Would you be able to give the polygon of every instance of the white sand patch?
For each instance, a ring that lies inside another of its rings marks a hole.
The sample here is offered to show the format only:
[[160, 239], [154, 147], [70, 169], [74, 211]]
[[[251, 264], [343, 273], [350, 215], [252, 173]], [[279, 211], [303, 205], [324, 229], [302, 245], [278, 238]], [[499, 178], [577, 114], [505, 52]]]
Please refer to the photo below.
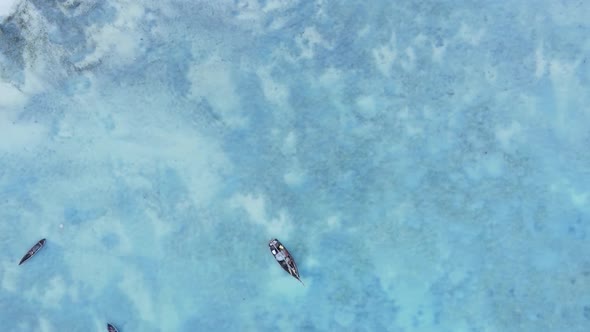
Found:
[[321, 265], [319, 260], [312, 256], [307, 256], [304, 261], [304, 266], [309, 269], [312, 269]]
[[[24, 106], [27, 100], [27, 96], [23, 92], [12, 85], [4, 81], [0, 81], [0, 109], [9, 108], [20, 108]], [[3, 111], [0, 115], [2, 115]]]
[[45, 91], [48, 85], [46, 82], [46, 78], [43, 76], [49, 69], [47, 68], [51, 66], [48, 61], [45, 62], [41, 59], [35, 58], [34, 62], [31, 58], [34, 57], [26, 52], [24, 56], [25, 62], [29, 64], [24, 70], [25, 83], [21, 90], [27, 95], [31, 95]]
[[80, 301], [81, 297], [82, 297], [86, 294], [80, 294], [80, 287], [78, 286], [79, 285], [75, 283], [73, 284], [68, 285], [67, 290], [67, 294], [70, 300], [75, 303]]
[[119, 65], [125, 65], [135, 61], [140, 47], [139, 42], [143, 35], [143, 31], [138, 28], [144, 16], [145, 8], [133, 1], [124, 1], [114, 2], [110, 4], [116, 9], [117, 17], [113, 23], [103, 26], [93, 25], [86, 29], [87, 43], [90, 43], [89, 47], [94, 48], [94, 52], [88, 55], [82, 60], [76, 64], [76, 67], [83, 68], [96, 64], [108, 57], [115, 61]]
[[285, 210], [281, 210], [276, 218], [271, 219], [267, 224], [267, 232], [270, 234], [281, 234], [287, 235], [293, 227], [290, 218]]
[[[276, 16], [278, 17], [274, 17], [271, 24], [267, 27], [267, 30], [271, 30], [270, 31], [282, 29], [290, 22], [288, 18], [289, 17], [280, 17]], [[294, 59], [289, 59], [292, 60]]]
[[41, 290], [43, 292], [38, 298], [42, 304], [46, 307], [51, 308], [55, 307], [63, 298], [67, 293], [67, 287], [64, 281], [60, 276], [56, 276], [49, 281], [49, 285], [45, 288]]
[[262, 9], [257, 0], [238, 0], [235, 5], [238, 13], [236, 17], [237, 19], [242, 20], [253, 22], [261, 22], [263, 16]]
[[3, 276], [1, 284], [1, 288], [9, 292], [17, 292], [18, 276], [19, 274], [17, 268], [18, 261], [13, 262], [5, 261], [2, 265], [2, 272], [3, 270], [2, 276]]
[[95, 52], [85, 58], [84, 62], [77, 65], [84, 68], [84, 64], [94, 63], [101, 59], [105, 55], [112, 55], [122, 62], [128, 63], [134, 59], [138, 45], [138, 35], [131, 34], [126, 30], [109, 25], [108, 25], [93, 33], [91, 35], [97, 45]]
[[355, 310], [347, 306], [348, 307], [344, 307], [340, 306], [342, 307], [337, 308], [333, 315], [335, 321], [344, 326], [347, 327], [354, 321], [355, 317]]
[[574, 26], [578, 25], [583, 26], [588, 23], [588, 14], [590, 11], [590, 2], [584, 1], [548, 1], [544, 11], [551, 17], [551, 21], [554, 21], [557, 26]]
[[[29, 1], [21, 1], [18, 6], [20, 6], [19, 13], [20, 18], [26, 22], [26, 28], [21, 32], [25, 43], [29, 46], [24, 48], [22, 56], [24, 64], [23, 70], [24, 82], [19, 88], [20, 92], [26, 97], [45, 91], [49, 87], [53, 87], [56, 78], [63, 78], [66, 74], [66, 68], [62, 66], [62, 61], [64, 57], [69, 57], [69, 51], [64, 49], [58, 44], [48, 41], [49, 35], [57, 30], [57, 25], [52, 23], [41, 10]], [[13, 107], [22, 106], [23, 102], [22, 96], [17, 93], [6, 91], [4, 83], [0, 83], [0, 96], [4, 97], [0, 102], [0, 108], [9, 104]]]
[[584, 208], [587, 207], [589, 193], [585, 192], [582, 193], [572, 192], [569, 194], [574, 205], [580, 208]]
[[360, 38], [364, 38], [368, 35], [371, 30], [371, 28], [369, 24], [367, 24], [357, 32], [357, 37]]
[[55, 330], [53, 326], [49, 320], [47, 318], [43, 317], [39, 317], [39, 322], [40, 332], [51, 332]]
[[391, 73], [391, 69], [397, 57], [398, 52], [396, 48], [397, 41], [395, 33], [392, 33], [389, 42], [377, 47], [372, 50], [372, 53], [374, 60], [375, 65], [380, 72], [385, 76], [389, 76]]
[[197, 100], [204, 98], [209, 102], [215, 111], [220, 113], [225, 121], [230, 125], [241, 126], [245, 124], [244, 120], [239, 111], [239, 99], [236, 93], [236, 89], [233, 82], [231, 66], [225, 60], [218, 56], [213, 56], [203, 63], [193, 64], [188, 73], [188, 78], [191, 83], [191, 89], [189, 98]]
[[19, 89], [26, 95], [31, 95], [45, 90], [48, 85], [45, 81], [54, 79], [56, 75], [63, 73], [58, 64], [64, 51], [41, 40], [47, 38], [47, 32], [56, 28], [54, 24], [51, 24], [35, 5], [28, 1], [19, 4], [22, 10], [19, 11], [22, 20], [26, 21], [26, 30], [22, 30], [22, 36], [28, 46], [35, 45], [34, 47], [25, 47], [22, 55], [24, 64], [24, 83]]
[[299, 0], [268, 0], [265, 5], [263, 9], [264, 12], [266, 13], [279, 10], [279, 11], [283, 11], [287, 9], [291, 8], [299, 3]]
[[404, 52], [404, 57], [400, 58], [400, 64], [403, 69], [407, 71], [411, 71], [414, 70], [415, 66], [415, 62], [416, 56], [413, 48], [411, 47], [407, 47]]
[[333, 49], [329, 42], [326, 41], [316, 29], [314, 26], [304, 28], [303, 33], [296, 37], [295, 41], [300, 50], [300, 54], [299, 57], [305, 59], [310, 59], [314, 57], [314, 47], [317, 45], [329, 49]]
[[588, 210], [588, 203], [590, 203], [590, 192], [586, 191], [582, 191], [575, 189], [576, 184], [572, 184], [570, 181], [563, 180], [552, 183], [550, 186], [549, 184], [549, 189], [553, 194], [558, 195], [564, 195], [568, 197], [576, 208], [583, 210]]
[[368, 119], [373, 119], [378, 112], [375, 99], [373, 96], [367, 95], [363, 95], [365, 96], [361, 96], [356, 99], [356, 104], [358, 112]]
[[290, 131], [287, 135], [283, 141], [283, 144], [281, 148], [281, 152], [286, 155], [292, 155], [296, 153], [297, 151], [297, 137], [295, 131]]
[[[577, 98], [572, 98], [571, 96], [577, 96], [579, 91], [578, 88], [581, 84], [577, 78], [577, 69], [579, 65], [579, 61], [569, 61], [551, 60], [549, 63], [549, 74], [552, 82], [558, 114], [556, 123], [557, 127], [563, 130], [567, 130], [571, 122], [570, 117], [573, 111], [571, 109], [572, 105]], [[580, 96], [584, 96], [583, 92]]]
[[[412, 326], [413, 318], [416, 313], [427, 305], [428, 305], [430, 300], [429, 291], [431, 284], [425, 280], [420, 280], [419, 276], [408, 274], [409, 275], [400, 276], [392, 280], [392, 284], [396, 285], [387, 291], [389, 295], [399, 300], [398, 305], [399, 309], [397, 322], [402, 326]], [[431, 279], [436, 279], [436, 276], [432, 276]]]
[[279, 267], [277, 263], [272, 263], [278, 266], [268, 270], [267, 275], [268, 279], [265, 283], [269, 287], [265, 287], [270, 294], [289, 300], [301, 299], [310, 288], [312, 281], [311, 279], [307, 280], [305, 276], [301, 276], [305, 287], [303, 284]]
[[558, 253], [554, 251], [550, 248], [543, 248], [531, 253], [533, 256], [531, 261], [533, 266], [537, 269], [544, 271], [549, 271], [554, 269], [558, 267], [562, 261], [562, 257]]
[[399, 221], [405, 220], [408, 214], [408, 212], [412, 212], [413, 207], [412, 203], [406, 200], [406, 201], [399, 202], [393, 209], [392, 211], [394, 216], [396, 220], [401, 220]]
[[522, 132], [522, 126], [518, 122], [514, 121], [507, 127], [496, 128], [495, 133], [496, 138], [504, 149], [510, 149], [512, 143]]
[[[115, 129], [108, 135], [97, 136], [94, 140], [94, 148], [89, 151], [75, 151], [80, 158], [85, 157], [91, 160], [100, 159], [114, 159], [119, 160], [119, 164], [113, 169], [114, 175], [125, 178], [126, 184], [142, 191], [152, 191], [152, 181], [144, 174], [138, 173], [138, 169], [145, 167], [151, 169], [161, 161], [166, 160], [167, 165], [176, 171], [190, 193], [192, 200], [176, 202], [179, 208], [187, 207], [193, 203], [206, 204], [215, 197], [223, 180], [224, 173], [231, 170], [231, 163], [217, 141], [205, 138], [191, 128], [172, 121], [167, 122], [163, 119], [160, 126], [156, 127], [151, 123], [138, 127], [137, 122], [143, 120], [134, 115], [121, 115], [114, 117]], [[165, 232], [166, 225], [160, 224], [161, 220], [154, 219], [155, 225]], [[78, 127], [78, 131], [85, 128]]]
[[578, 68], [579, 62], [577, 61], [573, 61], [569, 62], [565, 61], [557, 60], [554, 59], [549, 61], [550, 76], [555, 86], [558, 86], [563, 83], [564, 80], [569, 80], [572, 76], [576, 74], [577, 66]]
[[79, 297], [86, 298], [96, 296], [102, 292], [104, 288], [108, 286], [115, 270], [124, 267], [120, 262], [120, 258], [114, 255], [113, 251], [107, 252], [104, 250], [97, 250], [97, 247], [91, 246], [96, 251], [101, 251], [97, 254], [91, 253], [90, 250], [85, 248], [75, 252], [70, 253], [65, 256], [66, 265], [70, 271], [75, 271], [74, 275], [76, 288], [80, 285], [85, 285], [90, 287], [84, 287], [84, 294], [80, 294], [80, 290], [70, 290], [69, 294], [74, 299]]
[[[163, 319], [159, 320], [159, 327], [161, 331], [179, 331], [179, 326], [182, 322], [182, 320], [179, 316], [179, 308], [175, 307], [169, 300], [165, 301], [160, 301], [158, 305], [158, 309]], [[186, 315], [183, 311], [183, 316]]]
[[374, 97], [369, 95], [365, 95], [357, 98], [356, 102], [358, 107], [364, 110], [367, 109], [371, 110], [375, 108], [375, 104]]
[[544, 54], [543, 49], [543, 43], [542, 43], [536, 48], [535, 53], [535, 76], [536, 78], [540, 78], [545, 74], [548, 62], [548, 60]]
[[464, 41], [473, 46], [479, 45], [485, 34], [485, 29], [475, 29], [471, 27], [464, 23], [462, 23], [456, 37], [457, 38]]
[[0, 112], [0, 132], [2, 136], [0, 140], [0, 152], [13, 152], [32, 149], [38, 145], [43, 143], [48, 131], [42, 124], [26, 123], [16, 120], [17, 117], [7, 112]]
[[501, 155], [497, 154], [493, 153], [495, 154], [489, 154], [485, 159], [484, 157], [483, 165], [488, 174], [494, 177], [497, 177], [503, 174], [504, 165], [504, 161]]
[[341, 224], [341, 221], [339, 216], [331, 216], [327, 218], [326, 222], [327, 224], [329, 229], [336, 229], [340, 228]]
[[64, 120], [59, 123], [59, 124], [57, 136], [61, 139], [68, 139], [72, 137], [74, 133], [74, 127], [70, 125], [68, 121]]
[[15, 11], [20, 0], [0, 0], [0, 20], [10, 15]]
[[418, 33], [414, 39], [413, 40], [413, 44], [418, 47], [422, 47], [427, 46], [429, 42], [429, 38], [425, 35], [422, 33]]
[[449, 281], [454, 285], [458, 285], [462, 282], [467, 278], [467, 274], [465, 270], [460, 268], [453, 268], [453, 270], [449, 272], [448, 278], [449, 276]]
[[443, 57], [445, 53], [446, 49], [446, 43], [442, 43], [442, 45], [437, 46], [436, 44], [432, 43], [432, 61], [436, 63], [440, 63], [443, 61]]
[[536, 116], [539, 111], [539, 99], [537, 96], [524, 94], [520, 94], [520, 103], [521, 105], [520, 110], [522, 110], [523, 115], [525, 115], [528, 117], [532, 117]]
[[245, 195], [238, 194], [232, 198], [232, 205], [234, 208], [237, 207], [244, 209], [251, 219], [256, 223], [262, 223], [266, 220], [265, 204], [263, 196]]
[[270, 73], [270, 68], [266, 67], [262, 68], [259, 68], [256, 72], [262, 84], [262, 87], [265, 98], [271, 102], [277, 105], [284, 105], [288, 104], [289, 91], [286, 85], [276, 82], [272, 77]]
[[398, 120], [403, 121], [408, 120], [410, 117], [410, 109], [406, 106], [404, 106], [398, 111], [397, 112], [395, 115]]
[[404, 127], [406, 132], [408, 136], [413, 137], [419, 136], [423, 136], [425, 130], [417, 125], [415, 125], [410, 123], [406, 123]]
[[[85, 291], [91, 294], [80, 294], [78, 289], [69, 288], [69, 295], [73, 298], [93, 296], [101, 292], [103, 288], [107, 286], [118, 269], [123, 267], [121, 255], [133, 255], [137, 250], [137, 246], [129, 238], [133, 232], [125, 228], [118, 219], [103, 218], [88, 224], [83, 222], [76, 225], [66, 226], [63, 231], [64, 235], [53, 239], [59, 246], [78, 248], [78, 250], [64, 252], [64, 260], [69, 270], [76, 271], [74, 275], [77, 284], [93, 286]], [[106, 235], [118, 237], [117, 249], [105, 246], [102, 240]]]
[[473, 328], [470, 323], [469, 323], [463, 319], [456, 321], [453, 324], [453, 331], [458, 332], [468, 332], [473, 330]]
[[270, 236], [277, 237], [284, 239], [288, 239], [289, 234], [293, 227], [290, 218], [285, 210], [280, 210], [275, 218], [271, 218], [267, 215], [265, 205], [266, 205], [264, 195], [257, 195], [249, 194], [245, 195], [241, 194], [235, 194], [230, 200], [229, 204], [231, 208], [241, 208], [247, 213], [251, 222], [255, 224], [264, 226], [267, 232]]
[[[173, 230], [173, 224], [169, 221], [161, 219], [156, 212], [150, 209], [145, 211], [146, 215], [147, 215], [151, 225], [154, 233], [157, 238], [155, 243], [162, 243], [158, 240], [170, 234]], [[163, 250], [158, 253], [154, 253], [150, 252], [150, 255], [156, 257], [160, 256], [164, 254], [164, 248], [161, 249]]]
[[577, 59], [569, 61], [563, 60], [553, 60], [549, 61], [549, 76], [551, 80], [554, 94], [555, 108], [556, 111], [551, 122], [552, 127], [567, 144], [576, 144], [585, 139], [587, 132], [587, 126], [583, 125], [587, 120], [590, 115], [588, 104], [590, 100], [583, 82], [579, 73], [581, 65], [584, 60], [583, 56], [579, 56]]
[[127, 267], [126, 272], [123, 276], [123, 280], [118, 285], [120, 289], [130, 300], [134, 305], [139, 314], [141, 319], [146, 321], [151, 324], [155, 324], [159, 321], [159, 317], [154, 309], [153, 302], [151, 296], [152, 292], [150, 288], [146, 287], [143, 275], [135, 269], [131, 267]]
[[306, 175], [305, 171], [304, 171], [300, 169], [296, 166], [295, 166], [290, 169], [283, 175], [283, 179], [286, 184], [292, 186], [296, 186], [302, 184], [305, 179]]
[[484, 73], [485, 77], [488, 82], [492, 83], [496, 82], [496, 80], [498, 76], [498, 71], [496, 67], [490, 64], [486, 64], [485, 66]]
[[330, 67], [326, 69], [325, 69], [321, 75], [320, 74], [319, 80], [320, 84], [327, 88], [332, 88], [341, 84], [342, 80], [344, 76], [342, 71], [338, 69], [332, 68], [334, 67]]
[[97, 3], [105, 0], [87, 0], [83, 1], [75, 0], [68, 0], [57, 3], [57, 6], [61, 11], [64, 15], [74, 17], [87, 12], [96, 6]]

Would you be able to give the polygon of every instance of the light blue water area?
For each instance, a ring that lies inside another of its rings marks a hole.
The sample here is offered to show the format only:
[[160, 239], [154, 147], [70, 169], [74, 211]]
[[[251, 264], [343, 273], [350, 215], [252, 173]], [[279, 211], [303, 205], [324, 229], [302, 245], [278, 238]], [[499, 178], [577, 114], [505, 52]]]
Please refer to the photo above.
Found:
[[[483, 1], [175, 0], [165, 1], [129, 0], [24, 0], [0, 24], [0, 323], [2, 331], [105, 331], [107, 321], [124, 331], [590, 331], [590, 1]], [[268, 240], [278, 237], [296, 259], [304, 286], [281, 269], [268, 250]], [[28, 249], [41, 238], [47, 238], [47, 245], [27, 263], [16, 265]]]

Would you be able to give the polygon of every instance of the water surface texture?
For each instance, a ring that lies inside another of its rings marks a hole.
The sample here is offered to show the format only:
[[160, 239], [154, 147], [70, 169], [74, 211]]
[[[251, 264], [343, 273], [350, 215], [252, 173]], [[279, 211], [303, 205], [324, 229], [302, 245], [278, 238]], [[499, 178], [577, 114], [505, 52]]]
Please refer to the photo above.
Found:
[[[0, 320], [3, 332], [104, 331], [109, 321], [123, 332], [266, 331], [590, 331], [590, 1], [390, 1], [270, 0], [264, 1], [22, 0], [0, 24]], [[268, 241], [276, 236], [296, 258], [305, 287], [282, 270], [268, 250]], [[20, 267], [19, 259], [39, 239], [47, 238], [46, 247]]]

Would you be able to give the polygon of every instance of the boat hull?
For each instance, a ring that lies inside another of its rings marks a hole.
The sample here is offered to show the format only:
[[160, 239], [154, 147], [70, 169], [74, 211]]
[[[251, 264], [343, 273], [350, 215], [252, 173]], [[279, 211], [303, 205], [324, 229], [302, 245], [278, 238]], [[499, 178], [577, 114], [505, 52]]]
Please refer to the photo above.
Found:
[[45, 245], [46, 239], [42, 239], [36, 243], [22, 258], [19, 263], [19, 265], [20, 265], [27, 261], [31, 258]]
[[269, 248], [271, 252], [275, 258], [282, 268], [292, 276], [298, 280], [302, 283], [296, 263], [292, 256], [283, 244], [276, 239], [274, 239], [269, 242]]

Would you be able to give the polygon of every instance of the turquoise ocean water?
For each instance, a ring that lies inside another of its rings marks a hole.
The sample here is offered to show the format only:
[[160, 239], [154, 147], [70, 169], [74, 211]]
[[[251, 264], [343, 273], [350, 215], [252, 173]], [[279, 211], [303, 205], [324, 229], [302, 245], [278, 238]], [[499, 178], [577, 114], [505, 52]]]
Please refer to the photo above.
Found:
[[[178, 0], [22, 0], [0, 22], [0, 330], [8, 332], [106, 331], [106, 322], [113, 322], [122, 332], [265, 331], [568, 331], [590, 332], [590, 1], [484, 1]], [[268, 250], [268, 240], [277, 237], [296, 258], [305, 287], [281, 269]], [[42, 237], [48, 244], [29, 261], [18, 267], [19, 258]]]

